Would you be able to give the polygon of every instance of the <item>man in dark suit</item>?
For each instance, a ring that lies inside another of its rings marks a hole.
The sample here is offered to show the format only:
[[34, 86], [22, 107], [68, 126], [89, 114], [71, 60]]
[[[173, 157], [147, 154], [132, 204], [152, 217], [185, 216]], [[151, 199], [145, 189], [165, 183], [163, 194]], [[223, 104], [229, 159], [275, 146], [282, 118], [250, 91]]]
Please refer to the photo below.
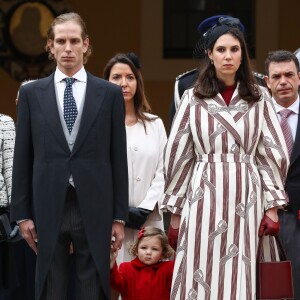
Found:
[[48, 77], [25, 85], [20, 90], [18, 106], [17, 134], [15, 147], [11, 212], [11, 220], [18, 222], [23, 237], [37, 254], [36, 293], [35, 299], [65, 300], [68, 278], [69, 251], [73, 250], [76, 268], [76, 291], [77, 299], [84, 300], [110, 299], [109, 268], [110, 247], [120, 248], [124, 237], [124, 225], [127, 217], [128, 203], [128, 185], [124, 101], [120, 87], [96, 77], [85, 71], [83, 66], [91, 52], [85, 24], [77, 13], [66, 13], [55, 18], [48, 31], [47, 49], [50, 58], [55, 58], [57, 65], [56, 71]]
[[299, 97], [298, 90], [300, 82], [300, 73], [299, 62], [294, 54], [288, 51], [281, 50], [269, 53], [265, 62], [265, 70], [266, 74], [265, 79], [269, 89], [270, 89], [279, 120], [283, 123], [283, 111], [289, 112], [285, 126], [283, 130], [286, 140], [288, 149], [290, 150], [290, 167], [288, 172], [285, 186], [289, 199], [289, 205], [284, 209], [279, 211], [280, 227], [280, 236], [288, 258], [291, 260], [292, 264], [295, 299], [300, 300], [300, 258], [299, 254], [300, 250], [300, 158], [300, 132], [299, 109]]

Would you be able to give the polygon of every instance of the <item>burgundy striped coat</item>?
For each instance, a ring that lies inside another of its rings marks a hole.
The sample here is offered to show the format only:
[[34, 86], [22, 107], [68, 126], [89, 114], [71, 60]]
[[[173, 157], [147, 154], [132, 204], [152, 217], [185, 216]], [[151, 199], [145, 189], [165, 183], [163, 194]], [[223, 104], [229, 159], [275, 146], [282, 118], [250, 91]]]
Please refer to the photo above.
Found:
[[[242, 300], [255, 300], [255, 264], [259, 225], [265, 210], [285, 204], [284, 183], [289, 162], [283, 135], [272, 104], [266, 91], [262, 91], [261, 100], [255, 103], [249, 103], [239, 97], [236, 88], [228, 108], [219, 93], [215, 98], [200, 101], [194, 97], [192, 89], [185, 91], [181, 105], [176, 115], [165, 151], [165, 198], [161, 209], [177, 214], [181, 214], [181, 222], [171, 295], [171, 299]], [[266, 239], [270, 247], [264, 252], [272, 256], [276, 253], [272, 240]]]

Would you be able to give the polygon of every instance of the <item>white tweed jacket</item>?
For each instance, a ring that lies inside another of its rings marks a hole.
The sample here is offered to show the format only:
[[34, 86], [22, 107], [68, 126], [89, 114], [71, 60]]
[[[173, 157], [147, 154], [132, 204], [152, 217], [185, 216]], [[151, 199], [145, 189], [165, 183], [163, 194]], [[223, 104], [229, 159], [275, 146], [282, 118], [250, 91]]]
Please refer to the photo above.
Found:
[[0, 207], [6, 207], [9, 205], [11, 197], [12, 176], [13, 158], [15, 137], [15, 127], [14, 122], [11, 117], [0, 113], [0, 171], [1, 169], [0, 176]]

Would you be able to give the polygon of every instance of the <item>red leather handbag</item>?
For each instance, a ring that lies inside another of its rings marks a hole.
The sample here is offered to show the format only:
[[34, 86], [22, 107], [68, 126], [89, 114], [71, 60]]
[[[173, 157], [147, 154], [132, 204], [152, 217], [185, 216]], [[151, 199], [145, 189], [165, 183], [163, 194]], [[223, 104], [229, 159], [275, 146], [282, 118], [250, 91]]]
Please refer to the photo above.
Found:
[[294, 299], [293, 283], [292, 276], [292, 270], [291, 261], [287, 260], [286, 255], [280, 240], [276, 234], [275, 239], [277, 244], [279, 255], [281, 260], [274, 262], [262, 262], [261, 260], [262, 246], [263, 236], [259, 238], [256, 263], [256, 276], [257, 274], [256, 282], [257, 300], [269, 300], [274, 299], [278, 300], [283, 299]]

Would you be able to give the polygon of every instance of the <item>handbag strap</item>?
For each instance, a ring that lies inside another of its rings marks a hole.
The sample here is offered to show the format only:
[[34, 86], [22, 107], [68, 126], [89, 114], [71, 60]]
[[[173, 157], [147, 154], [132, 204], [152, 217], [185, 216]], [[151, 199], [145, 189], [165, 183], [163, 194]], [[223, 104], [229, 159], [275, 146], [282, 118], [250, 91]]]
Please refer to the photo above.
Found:
[[[279, 237], [280, 236], [276, 235], [274, 237], [276, 242], [279, 254], [279, 256], [281, 261], [286, 261], [287, 259], [286, 254], [283, 247]], [[257, 257], [256, 258], [257, 262], [259, 262], [261, 257], [264, 234], [259, 238], [257, 253]]]

